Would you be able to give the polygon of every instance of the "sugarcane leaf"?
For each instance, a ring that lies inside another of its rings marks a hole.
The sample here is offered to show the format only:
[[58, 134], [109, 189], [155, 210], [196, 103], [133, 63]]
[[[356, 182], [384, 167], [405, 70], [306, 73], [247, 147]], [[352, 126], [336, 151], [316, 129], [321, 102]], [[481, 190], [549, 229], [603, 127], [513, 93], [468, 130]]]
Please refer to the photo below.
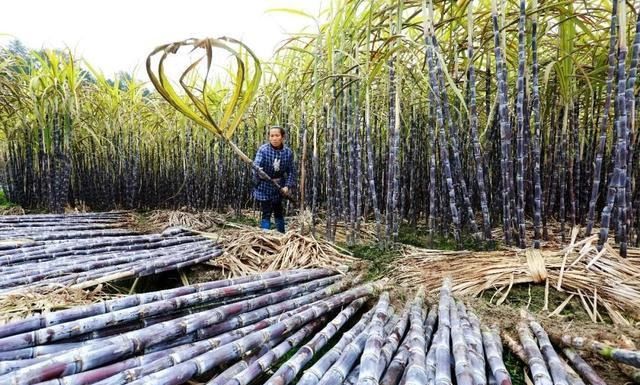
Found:
[[[176, 109], [195, 122], [217, 135], [222, 135], [220, 129], [211, 121], [204, 118], [190, 107], [176, 92], [167, 76], [165, 72], [164, 63], [169, 54], [175, 54], [181, 46], [193, 43], [193, 40], [186, 40], [186, 41], [168, 44], [156, 48], [147, 58], [146, 64], [147, 72], [153, 85], [163, 97]], [[158, 66], [158, 72], [157, 77], [152, 69], [151, 62], [151, 58], [158, 53], [162, 53]]]
[[281, 49], [284, 49], [293, 51], [312, 56], [315, 56], [315, 54], [302, 48], [301, 48], [294, 46], [286, 46]]
[[465, 99], [461, 92], [455, 84], [447, 69], [446, 63], [445, 63], [443, 58], [438, 49], [435, 49], [434, 51], [438, 59], [441, 63], [442, 71], [445, 76], [445, 78], [450, 87], [460, 102], [460, 104], [464, 110], [464, 111], [468, 113], [468, 111]]
[[284, 13], [292, 15], [300, 16], [313, 20], [316, 24], [317, 25], [318, 24], [318, 20], [313, 16], [308, 13], [305, 12], [297, 9], [287, 8], [271, 8], [267, 10], [266, 9], [266, 13]]

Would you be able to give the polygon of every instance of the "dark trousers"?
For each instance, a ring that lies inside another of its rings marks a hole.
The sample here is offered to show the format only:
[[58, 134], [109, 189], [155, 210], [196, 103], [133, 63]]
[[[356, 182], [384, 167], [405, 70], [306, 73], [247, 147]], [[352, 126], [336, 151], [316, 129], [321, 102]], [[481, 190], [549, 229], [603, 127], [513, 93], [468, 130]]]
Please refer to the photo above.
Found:
[[261, 228], [267, 230], [271, 229], [271, 215], [273, 214], [275, 218], [276, 229], [283, 234], [285, 231], [285, 223], [284, 216], [283, 207], [281, 199], [269, 201], [260, 201], [262, 213]]
[[276, 200], [266, 201], [260, 201], [262, 214], [262, 220], [271, 221], [271, 215], [273, 214], [276, 220], [283, 218], [283, 207], [281, 198]]

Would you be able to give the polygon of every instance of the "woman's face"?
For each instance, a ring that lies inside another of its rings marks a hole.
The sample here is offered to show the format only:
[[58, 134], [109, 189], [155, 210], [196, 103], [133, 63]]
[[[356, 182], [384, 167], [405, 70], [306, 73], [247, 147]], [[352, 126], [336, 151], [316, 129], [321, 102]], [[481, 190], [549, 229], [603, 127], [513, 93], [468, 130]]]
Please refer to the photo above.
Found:
[[279, 128], [274, 128], [269, 130], [269, 140], [272, 146], [275, 147], [279, 147], [282, 145], [283, 141], [283, 137], [281, 132]]

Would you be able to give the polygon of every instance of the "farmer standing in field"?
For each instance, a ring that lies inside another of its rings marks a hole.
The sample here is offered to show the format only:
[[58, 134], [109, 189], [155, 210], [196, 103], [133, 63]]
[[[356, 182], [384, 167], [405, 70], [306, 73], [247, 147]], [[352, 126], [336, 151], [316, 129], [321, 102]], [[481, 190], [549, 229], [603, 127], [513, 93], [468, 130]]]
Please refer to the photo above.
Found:
[[271, 181], [262, 178], [254, 170], [254, 178], [257, 182], [253, 191], [254, 197], [261, 205], [262, 217], [260, 227], [263, 229], [270, 229], [271, 225], [271, 215], [273, 214], [275, 218], [276, 229], [281, 233], [285, 233], [285, 224], [282, 201], [283, 195], [288, 195], [295, 186], [295, 169], [293, 152], [290, 148], [284, 145], [285, 131], [282, 127], [274, 126], [269, 129], [269, 142], [262, 145], [258, 150], [253, 164], [262, 170], [282, 188], [280, 192]]

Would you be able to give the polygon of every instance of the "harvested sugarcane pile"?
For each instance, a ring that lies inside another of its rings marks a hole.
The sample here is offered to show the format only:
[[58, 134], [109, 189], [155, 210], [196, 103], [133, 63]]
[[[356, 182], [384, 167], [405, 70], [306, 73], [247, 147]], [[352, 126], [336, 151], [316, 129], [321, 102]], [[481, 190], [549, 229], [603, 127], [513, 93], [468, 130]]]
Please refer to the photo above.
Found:
[[52, 287], [69, 286], [73, 288], [86, 288], [106, 282], [144, 276], [182, 268], [207, 261], [221, 254], [221, 249], [211, 240], [179, 228], [168, 229], [161, 234], [139, 234], [123, 226], [120, 214], [83, 214], [67, 216], [49, 215], [13, 217], [4, 217], [0, 219], [0, 278], [0, 296], [18, 291]]
[[[605, 384], [573, 348], [585, 349], [630, 367], [640, 365], [640, 353], [566, 335], [548, 334], [530, 315], [519, 324], [517, 341], [509, 331], [483, 325], [474, 310], [452, 297], [450, 280], [444, 280], [438, 301], [427, 305], [423, 288], [396, 313], [388, 292], [383, 292], [372, 309], [366, 312], [365, 303], [383, 289], [384, 281], [352, 286], [358, 282], [323, 269], [273, 272], [130, 296], [36, 316], [0, 326], [0, 384], [183, 384], [196, 379], [211, 385], [245, 385], [250, 384], [284, 385], [295, 383], [306, 385], [360, 384], [435, 384], [512, 384], [503, 360], [503, 343], [528, 364], [536, 384], [582, 384], [580, 377], [594, 385]], [[551, 341], [562, 351], [568, 363], [561, 358]], [[297, 349], [295, 353], [279, 365], [281, 358]]]
[[521, 250], [517, 249], [488, 252], [448, 251], [433, 250], [405, 247], [402, 258], [398, 260], [390, 274], [400, 285], [408, 287], [424, 284], [430, 292], [437, 290], [437, 283], [447, 276], [451, 276], [453, 280], [453, 290], [458, 293], [477, 296], [488, 290], [497, 290], [498, 303], [505, 301], [513, 285], [527, 283], [546, 284], [547, 290], [555, 290], [566, 293], [570, 297], [579, 298], [583, 306], [594, 322], [602, 321], [601, 311], [605, 311], [615, 324], [630, 325], [623, 313], [640, 319], [640, 265], [620, 256], [617, 250], [607, 243], [600, 251], [597, 246], [597, 234], [576, 242], [575, 233], [570, 245], [559, 251], [529, 249]]
[[530, 314], [522, 309], [520, 319], [511, 329], [503, 328], [501, 334], [504, 345], [517, 357], [523, 362], [535, 384], [547, 385], [556, 384], [580, 384], [603, 385], [607, 383], [601, 376], [583, 356], [591, 355], [589, 362], [605, 360], [615, 364], [603, 375], [612, 375], [618, 372], [627, 376], [636, 383], [640, 378], [640, 352], [634, 348], [621, 348], [602, 342], [551, 329], [547, 329]]
[[320, 333], [279, 368], [265, 384], [270, 385], [287, 385], [300, 373], [299, 385], [365, 384], [395, 385], [399, 383], [416, 385], [437, 383], [478, 384], [496, 383], [506, 385], [511, 383], [502, 358], [502, 350], [495, 332], [487, 329], [482, 333], [479, 318], [461, 302], [456, 302], [451, 296], [449, 283], [445, 282], [442, 289], [439, 302], [432, 304], [426, 312], [424, 290], [419, 290], [414, 299], [406, 303], [401, 313], [395, 315], [387, 293], [383, 293], [374, 309], [364, 315], [358, 323], [343, 334], [336, 344], [306, 370], [301, 370], [323, 346], [328, 337]]
[[[64, 384], [182, 383], [215, 369], [217, 376], [228, 375], [246, 384], [275, 362], [293, 347], [298, 345], [330, 321], [323, 334], [326, 338], [329, 329], [337, 330], [356, 314], [366, 300], [382, 288], [383, 282], [370, 283], [351, 288], [353, 281], [323, 269], [272, 272], [230, 280], [216, 281], [185, 287], [129, 296], [109, 301], [36, 316], [0, 327], [0, 384], [31, 384], [41, 382], [48, 384]], [[221, 374], [221, 366], [243, 361], [249, 367], [239, 372], [242, 362]]]
[[232, 276], [238, 276], [276, 270], [298, 268], [327, 268], [335, 270], [342, 270], [358, 260], [348, 254], [349, 252], [325, 240], [316, 238], [310, 235], [304, 235], [296, 231], [289, 231], [285, 235], [272, 231], [264, 231], [254, 227], [242, 226], [225, 231], [220, 241], [225, 251], [222, 255], [208, 264], [222, 268], [224, 272]]
[[12, 215], [0, 216], [0, 243], [0, 250], [4, 249], [5, 245], [16, 239], [29, 239], [33, 241], [49, 241], [71, 239], [78, 239], [98, 237], [134, 235], [134, 231], [128, 228], [130, 218], [126, 212], [110, 212], [106, 213], [93, 213], [71, 214], [66, 215], [60, 214], [18, 215]]

